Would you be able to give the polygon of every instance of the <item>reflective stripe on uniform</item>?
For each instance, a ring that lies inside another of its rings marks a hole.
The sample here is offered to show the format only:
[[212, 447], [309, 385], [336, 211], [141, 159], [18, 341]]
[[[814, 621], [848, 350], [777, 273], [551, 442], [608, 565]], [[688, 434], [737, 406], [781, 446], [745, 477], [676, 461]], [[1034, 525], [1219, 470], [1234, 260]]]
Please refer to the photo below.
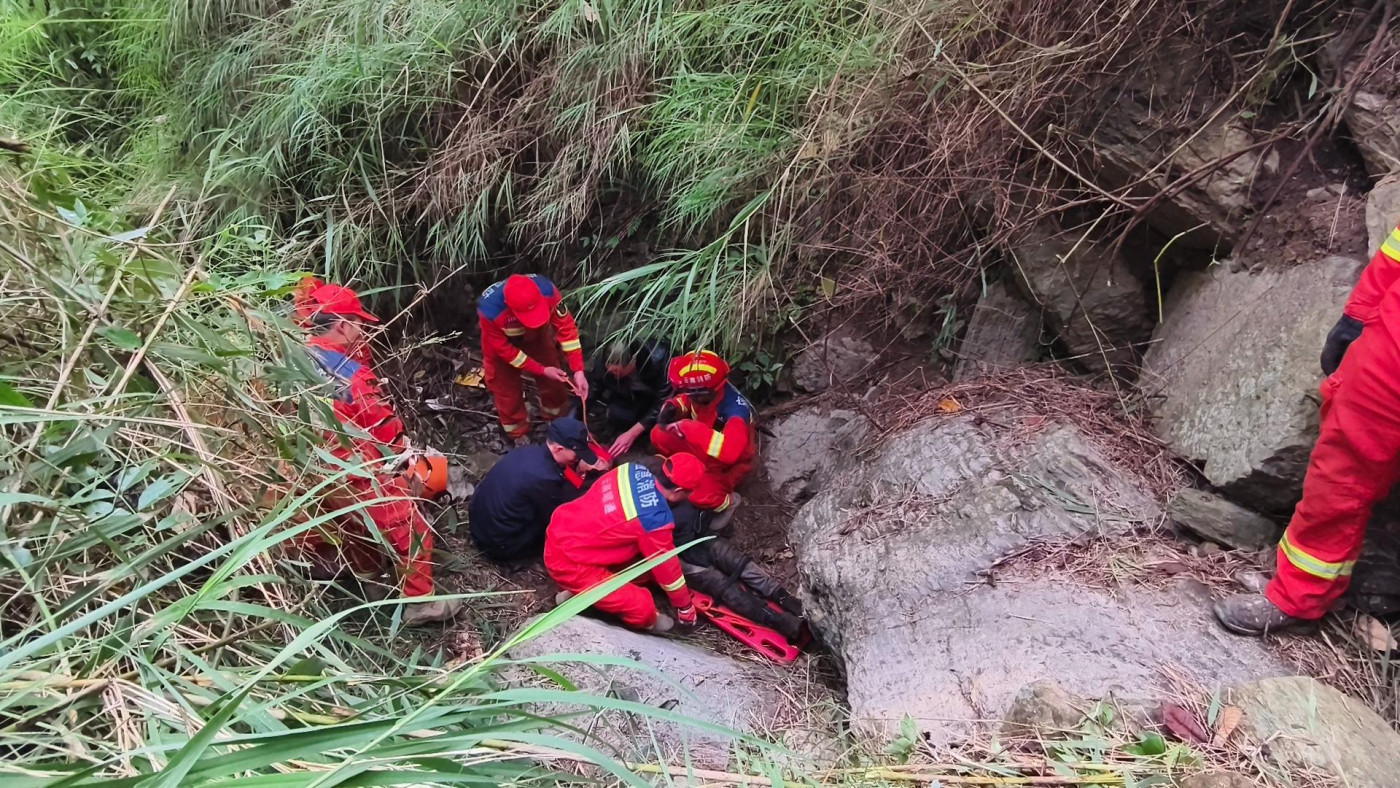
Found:
[[564, 352], [572, 352], [581, 350], [581, 341], [576, 339], [574, 340], [569, 340], [561, 342], [561, 347]]
[[1393, 260], [1400, 261], [1400, 227], [1396, 227], [1383, 243], [1380, 251], [1385, 254]]
[[541, 414], [552, 418], [557, 417], [563, 414], [565, 410], [565, 407], [555, 408], [548, 408], [541, 406], [540, 410]]
[[527, 329], [521, 328], [503, 328], [503, 333], [508, 336], [516, 337], [523, 336], [527, 333]]
[[1332, 581], [1342, 577], [1351, 575], [1356, 561], [1336, 562], [1327, 562], [1310, 555], [1295, 545], [1290, 541], [1287, 532], [1280, 542], [1279, 546], [1285, 557], [1294, 567], [1306, 573], [1324, 580]]
[[723, 446], [724, 438], [722, 433], [715, 431], [712, 436], [706, 451], [707, 455], [717, 459], [719, 458]]
[[620, 466], [616, 476], [619, 499], [626, 519], [630, 521], [637, 518], [638, 511], [634, 494], [631, 483], [631, 462]]
[[664, 591], [669, 593], [678, 590], [686, 585], [685, 577], [681, 576], [674, 583], [666, 584], [661, 584]]
[[525, 423], [507, 424], [503, 423], [502, 426], [503, 430], [509, 435], [516, 436], [516, 435], [527, 434], [529, 430], [529, 424]]
[[521, 368], [528, 362], [528, 356], [522, 351], [518, 351], [516, 356], [508, 362], [510, 365], [516, 368]]

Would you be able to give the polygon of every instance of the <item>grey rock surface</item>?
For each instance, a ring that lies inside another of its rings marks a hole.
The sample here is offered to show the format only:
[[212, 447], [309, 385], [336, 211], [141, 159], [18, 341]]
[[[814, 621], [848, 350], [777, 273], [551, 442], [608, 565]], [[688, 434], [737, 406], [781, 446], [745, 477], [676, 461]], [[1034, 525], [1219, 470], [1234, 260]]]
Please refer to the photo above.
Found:
[[1376, 84], [1372, 89], [1361, 89], [1356, 92], [1344, 113], [1348, 129], [1360, 152], [1368, 173], [1375, 177], [1400, 170], [1400, 98], [1388, 95], [1386, 88], [1393, 88]]
[[765, 467], [772, 489], [792, 501], [804, 501], [820, 490], [843, 458], [856, 450], [869, 431], [870, 421], [855, 411], [814, 406], [797, 411], [773, 423], [770, 428], [773, 434], [765, 443], [763, 454]]
[[1400, 172], [1384, 178], [1377, 183], [1367, 197], [1365, 215], [1368, 239], [1368, 254], [1372, 256], [1377, 252], [1384, 241], [1400, 222]]
[[1322, 377], [1318, 357], [1328, 330], [1336, 321], [1359, 274], [1361, 261], [1331, 256], [1314, 264], [1252, 273], [1222, 263], [1208, 271], [1184, 274], [1173, 287], [1166, 303], [1165, 316], [1146, 355], [1140, 386], [1150, 398], [1155, 427], [1177, 454], [1202, 465], [1205, 477], [1225, 495], [1265, 514], [1286, 515], [1300, 495], [1302, 477], [1317, 431], [1317, 387]]
[[1260, 784], [1247, 776], [1234, 771], [1213, 771], [1189, 775], [1179, 781], [1180, 788], [1258, 788]]
[[[1230, 638], [1212, 624], [1205, 600], [1185, 589], [1163, 594], [1126, 588], [1119, 594], [1077, 586], [1072, 578], [1000, 579], [995, 586], [977, 584], [978, 573], [1033, 539], [1070, 540], [1090, 532], [1116, 533], [1157, 518], [1159, 510], [1131, 478], [1114, 469], [1092, 442], [1073, 426], [1051, 424], [1035, 434], [1000, 434], [988, 423], [962, 416], [930, 421], [890, 440], [869, 459], [843, 469], [832, 486], [808, 502], [793, 521], [791, 541], [796, 547], [810, 617], [844, 668], [853, 720], [859, 727], [894, 730], [906, 713], [916, 719], [934, 743], [947, 743], [969, 735], [985, 720], [1001, 719], [1023, 685], [1052, 677], [1068, 692], [1101, 698], [1119, 683], [1136, 691], [1161, 684], [1161, 667], [1170, 664], [1211, 681], [1278, 674], [1284, 668], [1257, 643]], [[1015, 413], [1000, 413], [999, 422], [1015, 423]]]
[[1027, 301], [1042, 308], [1046, 325], [1062, 340], [1077, 362], [1093, 371], [1136, 361], [1137, 348], [1151, 333], [1143, 284], [1130, 272], [1121, 257], [1099, 242], [1086, 240], [1081, 243], [1075, 234], [1057, 234], [1052, 227], [1042, 226], [1019, 233], [1009, 250], [1016, 272], [1015, 282]]
[[875, 359], [875, 350], [869, 343], [845, 329], [836, 329], [820, 338], [797, 355], [793, 368], [794, 383], [803, 391], [812, 392], [824, 391], [840, 380], [850, 381], [859, 376]]
[[1259, 550], [1277, 544], [1282, 529], [1273, 521], [1210, 492], [1191, 488], [1179, 490], [1169, 504], [1169, 516], [1175, 524], [1204, 538], [1232, 548], [1246, 550]]
[[1004, 283], [998, 281], [989, 285], [972, 313], [964, 338], [959, 348], [953, 379], [957, 381], [976, 377], [1012, 367], [1034, 359], [1039, 349], [1040, 315], [1025, 300], [1010, 292]]
[[1042, 679], [1025, 686], [1016, 695], [1005, 715], [1001, 730], [1004, 737], [1032, 737], [1042, 739], [1059, 738], [1075, 730], [1092, 705], [1085, 699], [1068, 692], [1053, 680]]
[[[780, 690], [794, 670], [759, 661], [743, 662], [679, 640], [639, 633], [591, 618], [576, 617], [510, 652], [512, 660], [560, 654], [599, 656], [632, 660], [651, 670], [561, 662], [549, 663], [583, 690], [596, 694], [605, 694], [660, 708], [749, 735], [762, 734], [780, 727], [790, 748], [811, 751], [816, 744], [830, 744], [835, 734], [823, 725], [794, 722], [804, 716]], [[642, 715], [617, 710], [591, 714], [572, 723], [589, 731], [588, 743], [630, 759], [661, 759], [670, 763], [683, 763], [686, 756], [698, 767], [723, 769], [729, 762], [735, 739], [718, 732], [666, 721], [649, 720]], [[569, 710], [562, 706], [550, 712]]]
[[1267, 743], [1267, 754], [1263, 757], [1284, 773], [1310, 769], [1353, 788], [1400, 788], [1400, 735], [1388, 726], [1384, 720], [1360, 701], [1307, 677], [1294, 676], [1267, 679], [1232, 689], [1229, 700], [1242, 709], [1244, 715], [1238, 730], [1260, 744]]

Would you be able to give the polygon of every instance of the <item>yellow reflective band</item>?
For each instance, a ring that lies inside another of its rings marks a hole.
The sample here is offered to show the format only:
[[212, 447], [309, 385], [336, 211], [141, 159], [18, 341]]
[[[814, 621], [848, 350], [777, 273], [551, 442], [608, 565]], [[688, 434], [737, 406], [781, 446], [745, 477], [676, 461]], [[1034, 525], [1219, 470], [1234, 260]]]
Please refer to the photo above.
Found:
[[561, 348], [566, 352], [571, 352], [581, 350], [581, 342], [578, 340], [569, 340], [561, 343]]
[[1380, 251], [1393, 260], [1400, 261], [1400, 238], [1394, 232], [1381, 246]]
[[714, 432], [706, 452], [709, 456], [718, 459], [722, 448], [724, 439], [722, 433], [718, 432]]
[[529, 427], [528, 423], [520, 423], [508, 424], [502, 423], [503, 430], [508, 434], [513, 435], [528, 433]]
[[509, 328], [503, 329], [503, 333], [509, 336], [522, 336], [526, 334], [527, 330], [523, 328]]
[[1356, 562], [1352, 561], [1342, 562], [1326, 562], [1311, 556], [1290, 542], [1286, 532], [1280, 543], [1280, 548], [1289, 562], [1298, 569], [1321, 579], [1331, 581], [1342, 577], [1351, 575]]
[[556, 409], [544, 408], [542, 405], [541, 409], [541, 413], [548, 416], [555, 417], [561, 415], [564, 411], [563, 407]]
[[516, 368], [521, 368], [528, 362], [528, 356], [522, 351], [518, 351], [516, 356], [509, 361], [510, 365]]
[[714, 374], [718, 372], [718, 368], [708, 363], [696, 362], [682, 368], [679, 372], [680, 376], [686, 376], [696, 371]]
[[630, 468], [631, 462], [619, 467], [616, 477], [619, 497], [626, 520], [634, 520], [637, 516], [637, 508], [633, 489], [631, 485]]
[[673, 583], [669, 584], [662, 584], [663, 590], [669, 593], [676, 591], [686, 586], [685, 578], [682, 576]]

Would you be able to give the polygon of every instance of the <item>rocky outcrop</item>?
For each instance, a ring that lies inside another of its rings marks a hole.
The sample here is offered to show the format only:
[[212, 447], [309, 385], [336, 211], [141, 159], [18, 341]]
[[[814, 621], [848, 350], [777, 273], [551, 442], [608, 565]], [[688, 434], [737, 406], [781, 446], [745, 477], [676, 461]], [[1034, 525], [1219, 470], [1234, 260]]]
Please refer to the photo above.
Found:
[[1302, 477], [1317, 431], [1316, 388], [1321, 379], [1318, 356], [1327, 332], [1339, 316], [1361, 267], [1360, 261], [1332, 256], [1312, 265], [1253, 273], [1225, 264], [1179, 278], [1166, 301], [1166, 320], [1157, 330], [1145, 359], [1141, 386], [1150, 399], [1155, 426], [1176, 453], [1202, 466], [1203, 474], [1220, 492], [1260, 512], [1285, 515], [1300, 495]]
[[1077, 235], [1057, 233], [1052, 227], [1044, 226], [1022, 232], [1008, 250], [1016, 273], [1015, 280], [1028, 301], [1042, 309], [1047, 326], [1060, 338], [1076, 362], [1092, 371], [1135, 362], [1137, 346], [1146, 340], [1151, 331], [1143, 285], [1129, 270], [1120, 256], [1098, 241], [1080, 239]]
[[[1278, 153], [1260, 142], [1250, 131], [1222, 120], [1187, 137], [1162, 130], [1168, 127], [1152, 115], [1149, 98], [1125, 93], [1106, 116], [1094, 135], [1102, 176], [1106, 184], [1120, 189], [1134, 183], [1134, 195], [1151, 198], [1187, 173], [1208, 172], [1188, 186], [1159, 201], [1147, 217], [1147, 223], [1180, 245], [1211, 250], [1231, 247], [1240, 235], [1251, 206], [1251, 190], [1256, 180], [1276, 174], [1279, 166]], [[1222, 162], [1213, 169], [1208, 169], [1213, 162]]]
[[1278, 541], [1281, 530], [1273, 521], [1209, 492], [1186, 487], [1176, 494], [1169, 504], [1169, 516], [1173, 523], [1204, 538], [1228, 547], [1245, 550], [1258, 550], [1275, 545]]
[[1380, 180], [1366, 198], [1365, 217], [1368, 240], [1368, 256], [1373, 256], [1379, 249], [1381, 245], [1400, 222], [1400, 172]]
[[[849, 464], [795, 517], [790, 540], [797, 549], [803, 589], [812, 621], [845, 669], [852, 720], [859, 726], [889, 731], [909, 714], [936, 744], [971, 734], [980, 721], [1003, 718], [1022, 686], [1052, 676], [1067, 692], [1102, 698], [1115, 684], [1137, 689], [1161, 685], [1160, 667], [1168, 664], [1216, 681], [1278, 674], [1284, 668], [1259, 644], [1229, 637], [1210, 621], [1207, 601], [1187, 586], [1162, 592], [1131, 588], [1111, 592], [1082, 586], [1065, 576], [999, 579], [996, 585], [979, 584], [979, 574], [1011, 552], [1037, 539], [1068, 540], [1129, 529], [1157, 517], [1157, 505], [1139, 490], [1136, 480], [1116, 470], [1087, 436], [1072, 426], [1050, 423], [1031, 433], [1002, 434], [992, 423], [968, 415], [930, 421], [888, 441], [866, 461]], [[1015, 412], [999, 412], [998, 423], [1016, 425]]]
[[1073, 733], [1091, 706], [1087, 700], [1068, 692], [1055, 681], [1043, 679], [1023, 687], [1016, 695], [1005, 716], [1001, 729], [1003, 737], [1032, 737], [1040, 739], [1062, 738], [1067, 734]]
[[1022, 299], [1010, 292], [1004, 283], [998, 281], [989, 285], [973, 311], [963, 340], [959, 348], [953, 380], [964, 380], [1010, 368], [1034, 359], [1039, 347], [1040, 318], [1034, 309]]
[[1267, 679], [1236, 688], [1230, 694], [1230, 702], [1242, 709], [1244, 715], [1238, 730], [1260, 745], [1266, 745], [1260, 757], [1285, 774], [1306, 770], [1336, 780], [1353, 788], [1400, 788], [1400, 734], [1391, 729], [1383, 719], [1361, 702], [1307, 677], [1284, 677]]
[[825, 486], [827, 480], [842, 458], [854, 452], [868, 433], [870, 426], [869, 420], [855, 411], [817, 407], [803, 408], [771, 424], [772, 436], [766, 441], [763, 454], [765, 466], [772, 489], [792, 501], [805, 501]]
[[[781, 689], [792, 670], [757, 661], [743, 662], [678, 640], [643, 634], [589, 618], [576, 617], [511, 651], [512, 659], [539, 658], [557, 654], [574, 656], [546, 662], [580, 689], [595, 695], [615, 697], [665, 710], [745, 735], [770, 732], [781, 719], [786, 745], [798, 752], [813, 752], [831, 743], [834, 733], [818, 720], [802, 720], [806, 710], [795, 709]], [[725, 768], [735, 745], [734, 738], [712, 728], [702, 728], [624, 711], [598, 711], [583, 704], [558, 704], [548, 713], [586, 712], [587, 743], [629, 759], [695, 764], [705, 768]], [[639, 668], [578, 662], [577, 655], [633, 660], [644, 667]]]
[[876, 359], [875, 349], [866, 341], [843, 329], [837, 329], [819, 338], [797, 356], [793, 366], [794, 382], [802, 390], [808, 392], [819, 392], [828, 389], [838, 381], [851, 381], [860, 375]]

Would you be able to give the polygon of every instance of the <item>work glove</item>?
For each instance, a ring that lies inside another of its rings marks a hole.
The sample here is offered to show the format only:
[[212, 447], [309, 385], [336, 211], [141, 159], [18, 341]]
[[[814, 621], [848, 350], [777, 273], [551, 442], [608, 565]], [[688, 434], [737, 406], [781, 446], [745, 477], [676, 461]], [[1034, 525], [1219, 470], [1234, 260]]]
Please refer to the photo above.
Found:
[[676, 609], [676, 617], [677, 625], [684, 634], [694, 630], [698, 623], [698, 618], [695, 606], [692, 604], [682, 608]]
[[1323, 372], [1329, 376], [1337, 370], [1350, 344], [1360, 336], [1364, 326], [1362, 322], [1350, 316], [1343, 314], [1328, 334], [1325, 342], [1320, 361]]

